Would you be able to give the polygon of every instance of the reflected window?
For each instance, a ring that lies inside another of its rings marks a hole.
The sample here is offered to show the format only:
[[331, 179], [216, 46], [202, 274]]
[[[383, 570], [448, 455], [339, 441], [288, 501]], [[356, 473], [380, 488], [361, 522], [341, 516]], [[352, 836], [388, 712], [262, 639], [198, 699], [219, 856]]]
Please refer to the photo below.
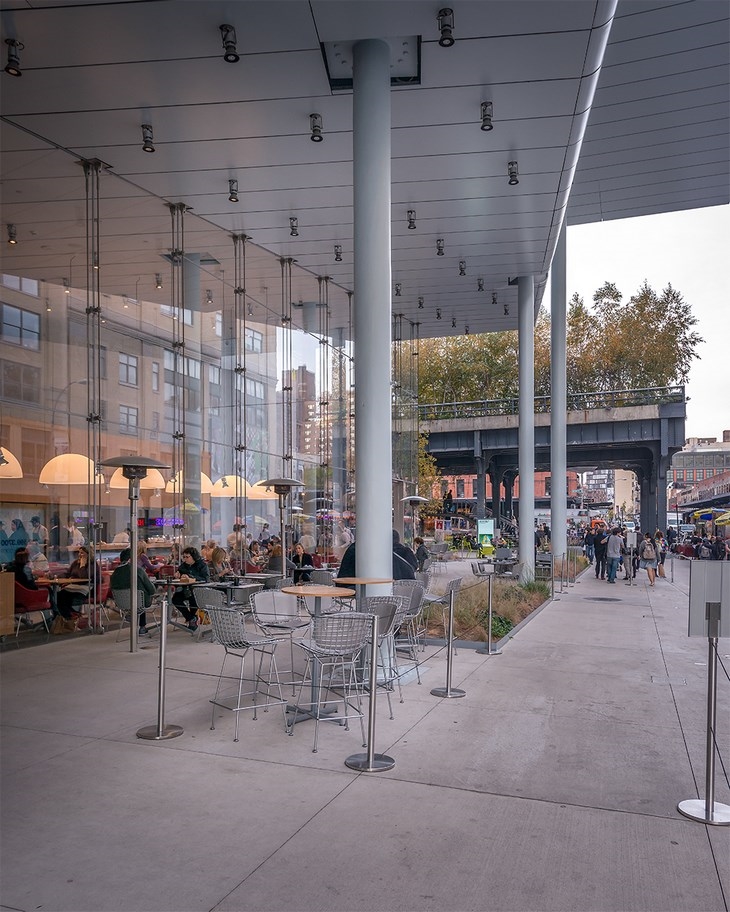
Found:
[[160, 386], [160, 366], [159, 362], [152, 362], [152, 392], [159, 392]]
[[2, 276], [2, 284], [7, 287], [26, 294], [38, 297], [39, 290], [38, 281], [33, 279], [4, 274]]
[[138, 359], [136, 356], [120, 353], [119, 356], [119, 380], [120, 384], [134, 386], [138, 386]]
[[256, 353], [261, 353], [263, 350], [263, 334], [246, 326], [244, 343], [246, 351]]
[[3, 303], [1, 312], [0, 329], [2, 340], [7, 343], [13, 344], [31, 350], [38, 351], [40, 347], [40, 318], [38, 314]]
[[119, 405], [119, 430], [121, 434], [131, 434], [136, 435], [138, 428], [138, 408], [133, 406]]
[[41, 371], [37, 368], [3, 359], [0, 363], [0, 398], [22, 403], [39, 404], [41, 399]]
[[[172, 317], [176, 316], [178, 308], [167, 305], [160, 305], [160, 315]], [[187, 308], [183, 308], [183, 323], [189, 326], [193, 326], [193, 314], [191, 309]]]

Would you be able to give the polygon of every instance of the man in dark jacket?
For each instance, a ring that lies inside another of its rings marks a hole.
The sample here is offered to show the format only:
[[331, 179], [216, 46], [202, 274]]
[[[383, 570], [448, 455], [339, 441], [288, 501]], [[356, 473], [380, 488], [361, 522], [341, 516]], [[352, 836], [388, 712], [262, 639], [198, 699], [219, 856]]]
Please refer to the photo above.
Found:
[[414, 553], [412, 550], [400, 542], [400, 537], [398, 531], [394, 529], [392, 533], [393, 537], [393, 552], [408, 562], [414, 571], [418, 568], [418, 562]]
[[[393, 552], [392, 573], [393, 580], [400, 580], [415, 579], [415, 571], [413, 565], [394, 550]], [[352, 542], [348, 547], [344, 553], [341, 561], [337, 576], [347, 578], [351, 578], [356, 576], [356, 543]], [[415, 561], [415, 555], [412, 555]]]
[[596, 578], [605, 579], [606, 569], [606, 561], [607, 545], [609, 533], [605, 528], [600, 528], [596, 531], [594, 540], [595, 562], [595, 572]]
[[[138, 605], [139, 635], [147, 635], [146, 622], [146, 613], [143, 609], [150, 607], [155, 590], [154, 585], [142, 567], [137, 566], [136, 570], [137, 584], [137, 589], [143, 591], [143, 605]], [[130, 590], [131, 570], [131, 551], [128, 547], [120, 553], [120, 565], [112, 572], [110, 583], [112, 591], [121, 590]]]

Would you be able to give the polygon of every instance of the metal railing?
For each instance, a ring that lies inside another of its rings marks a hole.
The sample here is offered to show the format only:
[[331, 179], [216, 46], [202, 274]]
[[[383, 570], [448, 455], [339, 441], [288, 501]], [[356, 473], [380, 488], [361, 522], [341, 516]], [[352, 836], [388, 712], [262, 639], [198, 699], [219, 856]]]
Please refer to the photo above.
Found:
[[[567, 395], [567, 412], [685, 402], [684, 386], [670, 386], [639, 389], [586, 392]], [[519, 400], [516, 396], [504, 399], [464, 402], [419, 404], [419, 420], [423, 421], [513, 415], [518, 413]], [[549, 413], [551, 406], [551, 396], [537, 396], [534, 401], [534, 413]]]

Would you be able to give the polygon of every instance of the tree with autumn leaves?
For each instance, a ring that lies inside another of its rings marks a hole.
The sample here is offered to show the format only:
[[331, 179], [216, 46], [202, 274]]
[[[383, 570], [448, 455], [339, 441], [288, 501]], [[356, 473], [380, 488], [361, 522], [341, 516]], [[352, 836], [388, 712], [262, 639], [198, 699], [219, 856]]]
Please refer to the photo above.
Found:
[[[592, 305], [588, 305], [575, 293], [570, 301], [567, 322], [567, 389], [569, 394], [576, 393], [666, 386], [686, 382], [698, 346], [703, 340], [693, 329], [697, 321], [680, 293], [669, 284], [659, 295], [645, 282], [627, 302], [615, 285], [607, 282], [594, 293]], [[471, 401], [516, 397], [518, 393], [518, 333], [512, 331], [421, 340], [419, 350], [419, 402], [424, 403]], [[535, 328], [535, 395], [550, 395], [550, 315], [541, 309]]]

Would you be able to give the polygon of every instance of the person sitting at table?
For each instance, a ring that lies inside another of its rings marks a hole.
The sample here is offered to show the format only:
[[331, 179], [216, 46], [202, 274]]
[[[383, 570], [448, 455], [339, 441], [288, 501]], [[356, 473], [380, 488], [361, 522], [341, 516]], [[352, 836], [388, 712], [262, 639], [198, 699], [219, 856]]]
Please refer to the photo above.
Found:
[[294, 566], [293, 575], [293, 581], [295, 585], [302, 583], [307, 583], [311, 581], [311, 572], [314, 568], [312, 555], [306, 552], [300, 540], [295, 546], [291, 561]]
[[146, 575], [156, 576], [158, 571], [157, 570], [150, 560], [147, 554], [148, 543], [144, 541], [139, 541], [137, 545], [137, 561], [138, 567], [142, 569]]
[[181, 561], [181, 551], [179, 543], [173, 542], [171, 545], [170, 553], [167, 559], [167, 563], [175, 567], [179, 565]]
[[[139, 636], [148, 635], [146, 624], [146, 614], [145, 609], [150, 607], [155, 590], [154, 585], [142, 566], [138, 564], [136, 572], [137, 584], [137, 589], [143, 591], [143, 605], [138, 605]], [[120, 553], [120, 565], [113, 571], [110, 581], [112, 592], [119, 590], [130, 590], [131, 574], [131, 549], [127, 548]]]
[[216, 545], [211, 549], [209, 549], [207, 560], [211, 580], [218, 581], [233, 572], [226, 551], [221, 547]]
[[[197, 549], [193, 547], [186, 547], [182, 552], [182, 560], [178, 569], [180, 579], [198, 582], [209, 582], [210, 576], [208, 566]], [[198, 625], [197, 616], [197, 607], [192, 587], [184, 586], [176, 590], [172, 597], [172, 602], [180, 613], [186, 619], [188, 628], [192, 631], [196, 630]]]
[[261, 548], [258, 542], [254, 540], [250, 544], [249, 550], [250, 554], [249, 560], [259, 568], [265, 559], [262, 553]]
[[400, 536], [398, 531], [394, 529], [392, 530], [393, 542], [393, 552], [400, 557], [410, 565], [414, 571], [418, 568], [418, 562], [416, 556], [412, 550], [402, 543], [400, 541]]
[[58, 612], [65, 620], [70, 621], [80, 613], [76, 610], [88, 599], [90, 588], [90, 580], [97, 580], [98, 576], [90, 545], [81, 545], [78, 549], [77, 556], [66, 573], [66, 578], [75, 581], [65, 586], [58, 592], [56, 599], [56, 607]]
[[295, 564], [284, 557], [281, 544], [275, 541], [271, 548], [270, 554], [267, 565], [267, 570], [272, 573], [282, 573], [285, 565], [287, 570], [295, 570]]
[[14, 560], [11, 565], [17, 583], [27, 589], [37, 590], [38, 587], [33, 576], [32, 567], [29, 560], [29, 553], [27, 549], [23, 547], [18, 547], [15, 551], [14, 556]]

